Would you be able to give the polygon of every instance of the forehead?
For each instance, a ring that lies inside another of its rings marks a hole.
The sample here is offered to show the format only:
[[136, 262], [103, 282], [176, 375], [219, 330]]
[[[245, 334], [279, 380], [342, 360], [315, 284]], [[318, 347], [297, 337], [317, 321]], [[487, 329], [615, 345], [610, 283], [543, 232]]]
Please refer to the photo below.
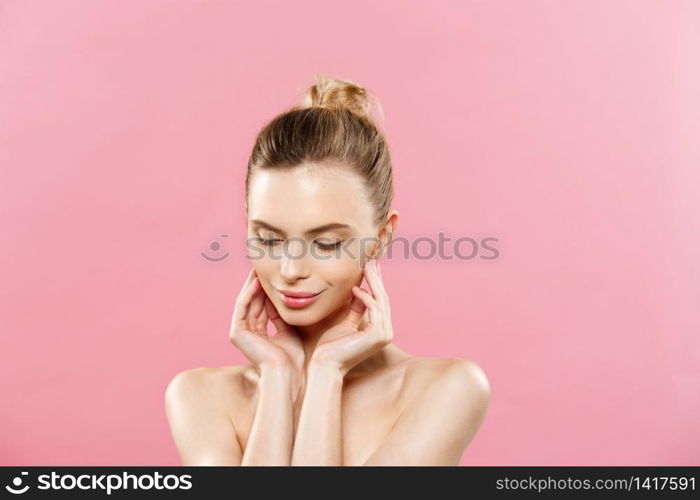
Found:
[[254, 173], [249, 187], [248, 210], [248, 219], [260, 219], [291, 232], [303, 232], [309, 228], [332, 222], [338, 222], [348, 224], [360, 229], [365, 229], [372, 224], [373, 211], [362, 179], [359, 175], [347, 169], [331, 166], [304, 165], [291, 168], [269, 169], [259, 169]]

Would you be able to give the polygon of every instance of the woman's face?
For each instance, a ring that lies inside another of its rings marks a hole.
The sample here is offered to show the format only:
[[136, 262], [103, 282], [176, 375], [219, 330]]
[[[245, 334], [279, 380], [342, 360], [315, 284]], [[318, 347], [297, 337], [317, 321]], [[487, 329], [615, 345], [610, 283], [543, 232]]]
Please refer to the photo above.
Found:
[[[251, 180], [248, 196], [248, 255], [265, 291], [285, 321], [291, 325], [310, 325], [316, 323], [347, 304], [352, 296], [352, 287], [362, 282], [364, 260], [377, 249], [377, 228], [373, 222], [373, 207], [367, 198], [361, 178], [353, 172], [336, 166], [320, 165], [303, 165], [288, 169], [263, 169], [255, 171]], [[280, 290], [318, 294], [308, 305], [290, 305]], [[332, 224], [343, 227], [324, 227]]]

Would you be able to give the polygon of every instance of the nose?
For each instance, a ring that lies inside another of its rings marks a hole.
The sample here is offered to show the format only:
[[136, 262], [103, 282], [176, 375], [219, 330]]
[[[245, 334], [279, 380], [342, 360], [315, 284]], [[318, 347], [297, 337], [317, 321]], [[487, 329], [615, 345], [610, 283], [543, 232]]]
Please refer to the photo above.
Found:
[[295, 240], [287, 240], [283, 250], [280, 273], [285, 280], [291, 282], [308, 276], [307, 254], [309, 253], [303, 241]]

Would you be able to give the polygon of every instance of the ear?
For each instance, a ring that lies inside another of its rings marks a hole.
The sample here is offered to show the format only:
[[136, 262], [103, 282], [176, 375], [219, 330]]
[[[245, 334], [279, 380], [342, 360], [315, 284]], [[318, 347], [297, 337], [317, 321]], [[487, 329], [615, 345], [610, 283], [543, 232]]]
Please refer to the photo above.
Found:
[[378, 236], [379, 242], [375, 250], [375, 258], [381, 258], [386, 252], [386, 250], [397, 230], [399, 219], [399, 212], [393, 208], [389, 213], [385, 222], [379, 230]]

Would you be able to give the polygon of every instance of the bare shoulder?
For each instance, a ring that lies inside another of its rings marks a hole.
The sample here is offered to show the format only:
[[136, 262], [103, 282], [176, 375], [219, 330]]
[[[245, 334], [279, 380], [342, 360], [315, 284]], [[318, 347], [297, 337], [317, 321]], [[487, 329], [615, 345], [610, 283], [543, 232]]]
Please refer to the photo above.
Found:
[[478, 431], [485, 417], [489, 403], [490, 387], [483, 371], [474, 361], [458, 358], [426, 358], [413, 356], [404, 359], [405, 373], [403, 388], [402, 408], [392, 429], [385, 441], [366, 461], [364, 465], [458, 465], [465, 450]]
[[218, 366], [216, 367], [199, 367], [187, 369], [177, 373], [171, 380], [168, 385], [166, 391], [175, 391], [179, 389], [191, 388], [193, 386], [221, 382], [225, 379], [230, 379], [242, 368], [238, 366]]
[[407, 404], [414, 403], [418, 400], [441, 398], [448, 399], [457, 403], [462, 402], [473, 408], [477, 407], [485, 411], [490, 402], [491, 389], [490, 384], [484, 372], [478, 364], [471, 360], [460, 358], [436, 358], [412, 356], [407, 362], [405, 387]]
[[184, 370], [176, 374], [167, 385], [164, 396], [165, 410], [172, 435], [183, 465], [240, 465], [242, 452], [230, 411], [238, 392], [230, 388], [235, 387], [240, 376], [241, 367], [233, 367], [201, 367]]
[[178, 404], [195, 404], [200, 407], [206, 404], [209, 408], [213, 406], [228, 409], [232, 403], [236, 393], [235, 389], [241, 386], [247, 367], [242, 365], [233, 365], [231, 366], [199, 367], [184, 370], [178, 373], [171, 379], [166, 388], [165, 393], [166, 408]]

